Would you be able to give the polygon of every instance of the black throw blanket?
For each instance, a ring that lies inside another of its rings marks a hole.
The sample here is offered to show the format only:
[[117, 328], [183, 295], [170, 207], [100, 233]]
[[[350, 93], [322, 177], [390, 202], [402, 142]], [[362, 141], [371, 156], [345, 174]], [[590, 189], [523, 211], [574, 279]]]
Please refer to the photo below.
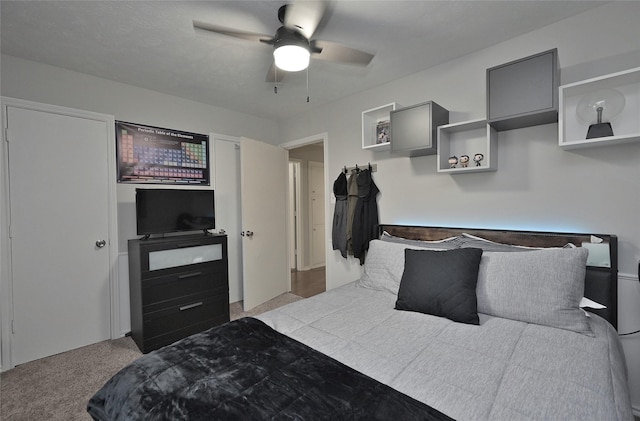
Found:
[[447, 416], [432, 408], [348, 367], [325, 355], [272, 329], [257, 319], [245, 318], [215, 327], [143, 356], [116, 374], [89, 401], [87, 411], [96, 420], [364, 420], [451, 420]]

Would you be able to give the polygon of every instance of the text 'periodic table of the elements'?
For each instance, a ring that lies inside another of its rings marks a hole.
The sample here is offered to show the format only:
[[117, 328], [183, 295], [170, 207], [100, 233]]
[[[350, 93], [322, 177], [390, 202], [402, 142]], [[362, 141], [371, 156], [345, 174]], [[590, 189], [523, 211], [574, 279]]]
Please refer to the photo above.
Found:
[[138, 183], [189, 184], [209, 185], [208, 146], [208, 136], [199, 134], [121, 122], [116, 122], [116, 134], [118, 146], [118, 182]]

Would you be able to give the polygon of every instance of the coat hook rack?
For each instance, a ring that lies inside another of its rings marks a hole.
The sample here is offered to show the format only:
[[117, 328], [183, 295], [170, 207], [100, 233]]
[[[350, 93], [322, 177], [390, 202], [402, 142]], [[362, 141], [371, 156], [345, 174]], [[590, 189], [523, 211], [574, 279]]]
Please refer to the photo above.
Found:
[[346, 167], [345, 165], [344, 169], [345, 173], [347, 173], [353, 171], [360, 171], [364, 169], [369, 169], [372, 173], [377, 171], [377, 164], [373, 164], [367, 163], [369, 164], [363, 165], [355, 164], [357, 165], [350, 167]]

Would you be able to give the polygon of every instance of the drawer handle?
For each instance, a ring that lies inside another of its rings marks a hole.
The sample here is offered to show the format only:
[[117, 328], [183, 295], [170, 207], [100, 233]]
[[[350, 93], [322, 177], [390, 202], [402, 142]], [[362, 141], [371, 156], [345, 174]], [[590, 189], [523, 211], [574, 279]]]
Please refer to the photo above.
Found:
[[201, 275], [201, 272], [191, 272], [193, 273], [183, 274], [179, 275], [178, 277], [179, 279], [183, 279], [197, 276]]
[[183, 311], [198, 307], [203, 305], [203, 302], [197, 302], [195, 303], [183, 306], [182, 306], [178, 309], [181, 311]]

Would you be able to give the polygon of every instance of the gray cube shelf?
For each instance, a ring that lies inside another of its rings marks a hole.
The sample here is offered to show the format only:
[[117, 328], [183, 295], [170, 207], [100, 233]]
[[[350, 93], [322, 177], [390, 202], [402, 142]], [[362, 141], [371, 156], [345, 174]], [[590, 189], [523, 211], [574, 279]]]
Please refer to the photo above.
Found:
[[487, 93], [487, 119], [490, 125], [499, 131], [509, 130], [526, 127], [557, 122], [558, 118], [558, 103], [559, 69], [557, 48], [501, 65], [487, 69], [486, 73]]
[[391, 150], [392, 154], [411, 157], [427, 155], [435, 155], [437, 151], [437, 127], [448, 123], [449, 119], [449, 111], [433, 101], [428, 101], [423, 103], [398, 109], [391, 111], [390, 116]]

